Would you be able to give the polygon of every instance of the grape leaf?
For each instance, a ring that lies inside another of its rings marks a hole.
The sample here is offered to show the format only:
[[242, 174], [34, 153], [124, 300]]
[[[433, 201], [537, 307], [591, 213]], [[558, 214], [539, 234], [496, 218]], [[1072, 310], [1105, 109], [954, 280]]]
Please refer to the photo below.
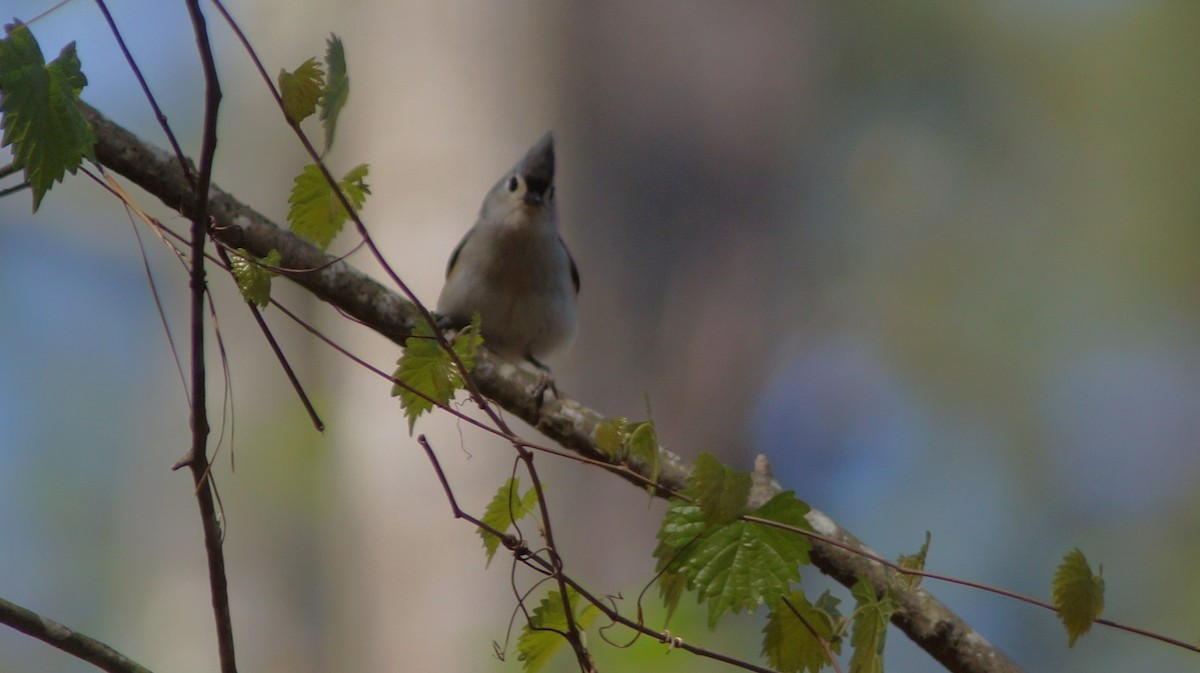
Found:
[[[564, 635], [567, 629], [566, 615], [560, 593], [552, 589], [534, 611], [523, 628], [517, 644], [518, 659], [524, 662], [523, 666], [526, 673], [535, 673], [546, 665], [550, 658], [560, 650], [567, 641]], [[574, 621], [580, 631], [587, 628], [601, 612], [596, 606], [589, 604], [583, 610], [576, 613]], [[567, 596], [572, 606], [577, 606], [580, 599], [573, 589], [568, 588]]]
[[[308, 164], [295, 179], [289, 202], [290, 206], [288, 219], [294, 232], [317, 245], [324, 250], [340, 231], [349, 215], [316, 164]], [[350, 170], [339, 182], [339, 186], [353, 208], [357, 210], [361, 208], [370, 190], [364, 179], [368, 172], [368, 165], [362, 164]]]
[[337, 120], [348, 99], [350, 83], [345, 58], [343, 43], [337, 35], [332, 34], [327, 40], [326, 63], [328, 76], [320, 97], [320, 117], [325, 133], [324, 151], [328, 152], [334, 142]]
[[607, 419], [598, 424], [594, 433], [594, 445], [609, 458], [617, 462], [622, 462], [627, 454], [628, 448], [626, 443], [628, 438], [627, 421], [622, 416], [617, 418]]
[[[724, 612], [749, 610], [788, 593], [790, 583], [799, 581], [799, 565], [808, 563], [809, 540], [801, 535], [765, 525], [738, 520], [723, 524], [706, 525], [703, 509], [698, 505], [675, 499], [669, 506], [658, 535], [659, 543], [654, 554], [658, 562], [660, 590], [666, 601], [677, 579], [669, 576], [675, 573], [685, 578], [687, 588], [696, 592], [699, 600], [708, 606], [708, 624], [713, 629]], [[809, 509], [789, 491], [777, 495], [752, 513], [759, 517], [805, 529], [810, 528], [803, 516]]]
[[[924, 543], [916, 554], [904, 554], [899, 556], [896, 563], [902, 568], [914, 570], [924, 570], [926, 559], [931, 541], [931, 533], [927, 531]], [[907, 574], [901, 574], [899, 577], [900, 582], [910, 589], [914, 589], [918, 587], [923, 578], [921, 575]]]
[[628, 457], [633, 461], [642, 463], [645, 468], [645, 474], [651, 481], [656, 481], [659, 473], [659, 466], [658, 441], [656, 431], [652, 421], [645, 421], [628, 425], [630, 430], [626, 444], [628, 448]]
[[[492, 500], [486, 508], [481, 520], [493, 528], [505, 533], [513, 523], [523, 518], [532, 511], [538, 502], [536, 489], [530, 487], [523, 496], [519, 496], [519, 478], [513, 477], [500, 487]], [[488, 566], [501, 542], [499, 538], [480, 527], [477, 531], [482, 538], [486, 553]]]
[[894, 600], [890, 592], [886, 592], [882, 598], [878, 597], [873, 586], [865, 577], [860, 575], [852, 590], [852, 595], [856, 598], [857, 606], [853, 616], [853, 629], [851, 637], [851, 644], [854, 650], [850, 660], [850, 673], [883, 673], [883, 656], [887, 626], [891, 616], [895, 609]]
[[3, 136], [0, 147], [12, 146], [14, 167], [22, 169], [33, 194], [33, 211], [37, 211], [43, 198], [55, 182], [61, 182], [66, 172], [75, 173], [85, 157], [94, 161], [95, 133], [78, 108], [79, 94], [87, 84], [73, 41], [65, 46], [55, 60], [47, 64], [38, 44], [26, 26], [18, 22], [6, 26], [6, 36], [0, 43], [0, 110], [2, 114]]
[[[433, 408], [434, 404], [424, 396], [444, 404], [449, 402], [456, 391], [465, 385], [461, 374], [448, 353], [441, 348], [430, 325], [424, 321], [418, 321], [413, 334], [406, 340], [404, 353], [398, 361], [398, 367], [392, 377], [406, 385], [394, 384], [391, 394], [398, 397], [408, 419], [411, 434], [417, 417]], [[450, 345], [468, 371], [473, 368], [477, 351], [483, 340], [479, 332], [479, 316], [476, 312], [470, 325], [460, 330]]]
[[697, 458], [689, 478], [688, 491], [696, 500], [704, 514], [705, 524], [722, 524], [735, 520], [745, 512], [751, 484], [750, 474], [738, 473], [723, 465], [710, 454], [702, 452]]
[[281, 256], [278, 250], [272, 249], [266, 257], [260, 259], [255, 257], [245, 249], [238, 249], [235, 254], [230, 256], [231, 272], [234, 276], [239, 290], [246, 301], [256, 305], [260, 308], [264, 308], [269, 304], [270, 298], [271, 280], [277, 274], [265, 267], [279, 267]]
[[774, 668], [783, 673], [817, 672], [830, 663], [823, 641], [834, 654], [840, 654], [840, 638], [835, 637], [836, 628], [841, 616], [836, 609], [837, 599], [825, 591], [815, 606], [810, 604], [802, 591], [796, 589], [785, 601], [781, 599], [770, 615], [764, 631], [763, 653]]
[[1066, 555], [1056, 571], [1052, 584], [1052, 597], [1060, 619], [1068, 633], [1068, 645], [1073, 646], [1077, 639], [1090, 630], [1092, 625], [1103, 610], [1105, 584], [1102, 576], [1102, 565], [1099, 574], [1094, 575], [1082, 551], [1076, 547]]
[[298, 123], [314, 113], [324, 85], [324, 71], [315, 58], [308, 58], [292, 73], [282, 68], [278, 77], [280, 93], [285, 113], [291, 122]]

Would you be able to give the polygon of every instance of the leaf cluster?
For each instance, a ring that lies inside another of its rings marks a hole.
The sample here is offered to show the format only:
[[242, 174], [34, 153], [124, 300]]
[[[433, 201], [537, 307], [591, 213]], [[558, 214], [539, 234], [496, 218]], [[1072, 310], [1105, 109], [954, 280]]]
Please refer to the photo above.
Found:
[[[371, 191], [365, 180], [369, 170], [367, 164], [361, 164], [349, 170], [336, 184], [326, 176], [326, 169], [317, 162], [305, 166], [295, 180], [289, 199], [288, 220], [293, 231], [324, 250], [341, 231], [350, 214], [345, 204], [356, 211], [361, 209]], [[280, 97], [285, 114], [290, 123], [296, 126], [319, 110], [324, 134], [323, 156], [332, 148], [338, 119], [348, 100], [350, 87], [343, 43], [335, 34], [328, 39], [324, 67], [313, 57], [304, 61], [293, 71], [281, 70], [278, 76]]]
[[594, 434], [594, 442], [596, 447], [615, 463], [633, 462], [645, 468], [643, 472], [651, 481], [656, 481], [659, 473], [659, 444], [653, 421], [630, 422], [623, 417], [604, 420], [597, 425]]
[[0, 113], [2, 117], [3, 136], [0, 147], [12, 146], [14, 168], [23, 170], [25, 180], [33, 193], [33, 211], [37, 211], [44, 196], [56, 182], [61, 182], [66, 172], [75, 173], [85, 158], [94, 161], [95, 133], [78, 108], [79, 95], [87, 83], [73, 41], [65, 46], [53, 61], [46, 63], [40, 47], [26, 25], [16, 22], [5, 27], [5, 37], [0, 42]]
[[[456, 391], [464, 387], [465, 383], [460, 370], [449, 353], [441, 347], [433, 328], [428, 322], [418, 321], [412, 335], [406, 340], [404, 352], [393, 375], [397, 383], [392, 388], [392, 396], [398, 397], [408, 419], [411, 434], [417, 418], [438, 404], [447, 404], [453, 397]], [[480, 316], [475, 313], [470, 324], [459, 331], [450, 344], [455, 355], [468, 371], [473, 369], [477, 352], [483, 341], [480, 331]]]

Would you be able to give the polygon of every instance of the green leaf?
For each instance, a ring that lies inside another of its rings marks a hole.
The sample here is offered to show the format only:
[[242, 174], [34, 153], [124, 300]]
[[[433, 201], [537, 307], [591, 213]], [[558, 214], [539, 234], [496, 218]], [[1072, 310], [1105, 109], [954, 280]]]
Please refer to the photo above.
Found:
[[628, 457], [635, 463], [640, 462], [646, 467], [646, 474], [651, 480], [656, 481], [659, 473], [659, 465], [658, 440], [652, 420], [638, 423], [631, 424], [627, 442]]
[[94, 132], [78, 108], [79, 94], [87, 83], [73, 41], [64, 47], [56, 59], [46, 65], [40, 47], [27, 27], [17, 22], [6, 27], [6, 36], [0, 43], [0, 110], [4, 135], [0, 147], [12, 145], [14, 167], [23, 169], [33, 195], [33, 211], [37, 210], [43, 198], [55, 182], [61, 182], [66, 172], [75, 173], [85, 157], [94, 161]]
[[[659, 575], [656, 581], [660, 595], [667, 612], [664, 624], [669, 622], [682, 596], [684, 590], [688, 588], [689, 580], [688, 576], [683, 573], [668, 571]], [[663, 560], [660, 559], [660, 567]]]
[[688, 483], [688, 492], [696, 499], [702, 510], [707, 524], [727, 523], [736, 519], [745, 513], [751, 484], [750, 474], [736, 472], [723, 465], [710, 454], [702, 452], [696, 459]]
[[[663, 579], [673, 573], [685, 577], [687, 588], [696, 592], [699, 600], [708, 606], [708, 625], [713, 628], [726, 611], [750, 610], [765, 602], [772, 602], [789, 591], [789, 585], [799, 580], [799, 565], [808, 563], [809, 540], [801, 535], [769, 526], [739, 520], [723, 524], [709, 525], [705, 523], [705, 514], [699, 505], [675, 499], [669, 506], [658, 535], [659, 543], [655, 551], [659, 571], [667, 571], [658, 581], [665, 600], [675, 578], [669, 578], [664, 586]], [[809, 509], [789, 491], [777, 495], [752, 514], [803, 529], [810, 529], [804, 515]]]
[[260, 308], [265, 308], [269, 303], [270, 299], [271, 279], [277, 274], [265, 267], [278, 267], [281, 260], [281, 255], [278, 250], [272, 249], [265, 258], [257, 258], [244, 249], [238, 249], [235, 254], [230, 256], [231, 271], [235, 278], [239, 290], [246, 302], [256, 305]]
[[826, 652], [825, 645], [835, 654], [840, 654], [841, 641], [835, 635], [841, 616], [836, 609], [837, 600], [826, 591], [819, 600], [817, 606], [810, 604], [801, 590], [795, 590], [786, 600], [781, 600], [770, 614], [764, 633], [763, 653], [774, 668], [783, 673], [817, 672], [831, 662]]
[[[899, 556], [897, 563], [900, 567], [912, 570], [923, 571], [925, 567], [926, 559], [931, 541], [931, 533], [927, 530], [924, 544], [916, 554], [904, 554]], [[915, 589], [920, 583], [923, 578], [921, 575], [905, 574], [901, 574], [899, 579], [908, 589]]]
[[[419, 320], [412, 335], [405, 341], [405, 352], [398, 361], [398, 368], [392, 376], [409, 387], [394, 384], [391, 394], [399, 397], [408, 419], [411, 433], [417, 417], [433, 408], [434, 404], [425, 396], [445, 405], [451, 400], [455, 392], [465, 385], [461, 374], [448, 353], [442, 349], [428, 323]], [[475, 314], [470, 325], [460, 330], [450, 345], [469, 372], [473, 368], [478, 350], [483, 341], [479, 333], [479, 316]]]
[[891, 616], [895, 609], [894, 600], [890, 592], [886, 592], [882, 598], [878, 597], [873, 586], [865, 577], [860, 575], [852, 590], [852, 594], [858, 603], [853, 616], [853, 629], [851, 637], [851, 644], [854, 650], [850, 660], [850, 673], [883, 673], [883, 656], [887, 626]]
[[627, 444], [628, 437], [627, 420], [621, 416], [616, 418], [607, 419], [598, 424], [594, 432], [594, 441], [597, 448], [613, 461], [622, 462], [627, 454], [628, 449]]
[[1052, 584], [1053, 602], [1068, 634], [1068, 645], [1073, 646], [1077, 639], [1088, 631], [1103, 610], [1105, 585], [1102, 575], [1102, 565], [1099, 574], [1094, 575], [1082, 551], [1076, 547], [1066, 555], [1056, 571]]
[[327, 40], [326, 65], [328, 76], [320, 97], [320, 118], [323, 123], [325, 134], [324, 152], [328, 152], [333, 143], [338, 118], [348, 99], [350, 85], [342, 42], [338, 36], [332, 34]]
[[[289, 202], [290, 206], [288, 219], [294, 232], [314, 243], [324, 250], [341, 230], [349, 215], [334, 191], [316, 164], [308, 164], [295, 179]], [[359, 210], [370, 192], [369, 186], [363, 181], [368, 172], [368, 165], [362, 164], [349, 171], [339, 182], [339, 186], [354, 209]]]
[[[523, 628], [517, 644], [518, 659], [524, 662], [524, 670], [528, 673], [537, 673], [567, 642], [566, 637], [567, 623], [561, 595], [557, 590], [551, 590], [534, 611]], [[580, 631], [586, 629], [601, 612], [593, 605], [589, 604], [582, 611], [578, 611], [575, 616], [575, 624]], [[573, 608], [577, 606], [580, 599], [573, 589], [568, 588], [567, 595]]]
[[630, 423], [623, 416], [604, 420], [596, 426], [593, 437], [596, 447], [612, 461], [622, 463], [628, 460], [638, 464], [645, 469], [645, 475], [656, 481], [659, 471], [659, 459], [657, 435], [652, 421]]
[[[513, 523], [522, 519], [532, 511], [538, 502], [536, 489], [530, 487], [523, 496], [519, 496], [519, 478], [513, 477], [503, 484], [486, 508], [481, 520], [493, 528], [505, 533]], [[486, 553], [488, 566], [489, 565], [502, 540], [480, 527], [477, 531], [482, 538]]]
[[324, 86], [324, 73], [320, 64], [313, 58], [308, 58], [292, 73], [281, 68], [278, 81], [285, 113], [291, 122], [298, 123], [314, 113]]

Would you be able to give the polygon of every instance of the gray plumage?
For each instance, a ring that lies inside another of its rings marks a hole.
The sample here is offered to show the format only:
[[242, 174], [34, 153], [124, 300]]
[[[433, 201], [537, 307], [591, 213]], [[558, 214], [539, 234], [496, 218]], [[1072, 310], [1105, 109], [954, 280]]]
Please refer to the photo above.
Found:
[[476, 224], [464, 237], [450, 257], [445, 285], [437, 302], [437, 312], [448, 326], [462, 327], [470, 322], [473, 311], [480, 312], [485, 345], [492, 351], [509, 359], [525, 359], [544, 369], [539, 359], [569, 344], [574, 337], [579, 279], [576, 266], [559, 234], [554, 185], [555, 160], [552, 134], [548, 133], [530, 148], [524, 157], [495, 184], [484, 199]]

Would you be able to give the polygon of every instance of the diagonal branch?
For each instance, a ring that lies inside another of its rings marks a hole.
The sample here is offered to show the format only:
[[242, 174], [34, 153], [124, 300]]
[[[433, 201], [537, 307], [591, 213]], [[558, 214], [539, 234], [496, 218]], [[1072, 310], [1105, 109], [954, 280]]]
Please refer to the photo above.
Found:
[[[245, 248], [260, 258], [274, 248], [280, 252], [284, 269], [315, 269], [287, 272], [290, 279], [358, 321], [401, 345], [420, 316], [413, 304], [344, 261], [336, 261], [212, 185], [208, 212], [214, 223], [214, 237], [226, 245]], [[866, 576], [879, 591], [890, 586], [896, 592], [898, 608], [891, 621], [950, 671], [958, 673], [1009, 673], [1021, 670], [1011, 660], [923, 588], [908, 589], [898, 573], [849, 550], [868, 550], [860, 541], [819, 510], [812, 510], [807, 517], [818, 533], [843, 543], [848, 549], [814, 541], [811, 559], [820, 570], [849, 588], [860, 574]], [[529, 393], [537, 377], [481, 350], [472, 374], [483, 394], [563, 446], [589, 458], [608, 461], [593, 442], [595, 428], [605, 417], [571, 398], [549, 399], [540, 405]], [[147, 144], [85, 104], [81, 108], [97, 134], [96, 156], [101, 164], [135, 182], [170, 207], [190, 217], [195, 196], [171, 154]], [[661, 448], [658, 484], [665, 489], [682, 490], [692, 468], [677, 455]], [[782, 489], [759, 469], [767, 499]], [[648, 478], [648, 466], [635, 463], [627, 467]]]
[[103, 643], [38, 614], [28, 609], [0, 598], [0, 622], [28, 635], [44, 642], [110, 673], [150, 673], [149, 670]]

